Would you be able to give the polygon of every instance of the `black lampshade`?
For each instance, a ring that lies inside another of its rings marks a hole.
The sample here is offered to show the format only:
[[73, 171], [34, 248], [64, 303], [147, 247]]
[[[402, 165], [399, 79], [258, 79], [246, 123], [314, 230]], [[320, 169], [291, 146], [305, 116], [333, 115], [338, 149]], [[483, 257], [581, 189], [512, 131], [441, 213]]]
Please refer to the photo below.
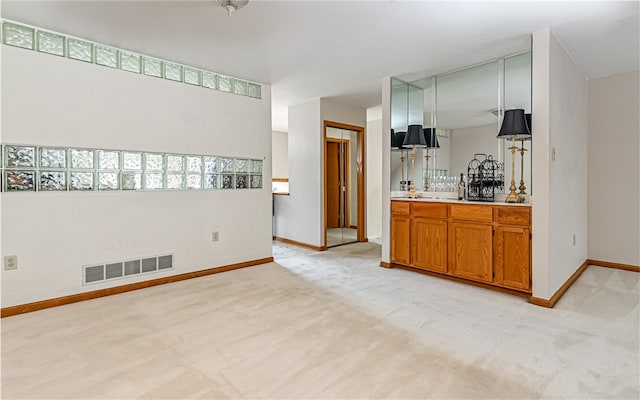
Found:
[[532, 115], [531, 113], [527, 113], [526, 112], [525, 117], [530, 134], [532, 134]]
[[408, 130], [403, 143], [403, 147], [411, 147], [415, 146], [420, 147], [426, 147], [427, 144], [424, 135], [422, 125], [409, 125]]
[[403, 144], [406, 134], [406, 132], [395, 132], [392, 128], [391, 133], [391, 150], [402, 150], [403, 148]]
[[425, 137], [426, 143], [426, 147], [429, 148], [440, 148], [435, 129], [429, 128], [424, 128], [423, 131]]
[[514, 109], [505, 111], [502, 125], [497, 138], [510, 139], [514, 136], [517, 140], [530, 138], [531, 134], [526, 120], [524, 110], [522, 109]]

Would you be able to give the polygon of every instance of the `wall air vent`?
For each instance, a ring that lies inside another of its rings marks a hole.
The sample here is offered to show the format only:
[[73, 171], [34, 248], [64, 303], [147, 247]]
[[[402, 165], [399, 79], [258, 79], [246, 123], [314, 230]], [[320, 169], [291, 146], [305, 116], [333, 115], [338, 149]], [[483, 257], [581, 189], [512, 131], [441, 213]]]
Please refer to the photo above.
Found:
[[173, 254], [120, 261], [115, 261], [107, 263], [91, 265], [86, 265], [82, 267], [82, 279], [83, 285], [91, 284], [136, 276], [143, 274], [151, 273], [174, 268]]

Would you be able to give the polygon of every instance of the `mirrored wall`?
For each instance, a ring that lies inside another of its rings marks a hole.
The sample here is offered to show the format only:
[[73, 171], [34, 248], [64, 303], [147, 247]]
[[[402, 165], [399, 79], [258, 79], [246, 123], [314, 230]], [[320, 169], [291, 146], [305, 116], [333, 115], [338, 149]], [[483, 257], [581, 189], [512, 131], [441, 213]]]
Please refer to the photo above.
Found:
[[[402, 197], [402, 191], [410, 190], [408, 182], [415, 176], [415, 190], [436, 193], [456, 191], [457, 183], [461, 173], [467, 178], [469, 163], [474, 159], [491, 158], [504, 164], [504, 181], [508, 183], [511, 179], [511, 142], [497, 139], [505, 110], [520, 108], [531, 114], [531, 52], [526, 52], [463, 69], [411, 82], [392, 78], [391, 119], [391, 193]], [[527, 194], [531, 194], [531, 141], [516, 141], [515, 176], [516, 185], [523, 186]], [[411, 174], [410, 157], [411, 149], [403, 148], [400, 139], [410, 124], [421, 124], [425, 129], [425, 136], [430, 134], [436, 137], [426, 147], [419, 149], [415, 161], [415, 173]]]

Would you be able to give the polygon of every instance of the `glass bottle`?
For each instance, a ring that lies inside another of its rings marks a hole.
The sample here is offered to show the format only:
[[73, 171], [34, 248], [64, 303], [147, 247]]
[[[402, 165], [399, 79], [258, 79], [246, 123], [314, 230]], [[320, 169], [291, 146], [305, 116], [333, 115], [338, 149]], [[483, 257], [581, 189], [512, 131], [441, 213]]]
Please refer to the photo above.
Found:
[[465, 187], [464, 176], [462, 172], [460, 175], [460, 180], [459, 180], [457, 189], [458, 195], [458, 200], [463, 200], [465, 196]]

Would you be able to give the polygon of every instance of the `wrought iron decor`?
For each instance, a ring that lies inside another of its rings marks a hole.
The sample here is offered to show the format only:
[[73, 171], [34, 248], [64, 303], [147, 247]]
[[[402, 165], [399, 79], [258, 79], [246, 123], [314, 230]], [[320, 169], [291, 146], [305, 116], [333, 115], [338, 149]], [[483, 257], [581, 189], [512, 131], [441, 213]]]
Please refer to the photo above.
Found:
[[468, 163], [468, 172], [467, 176], [468, 182], [468, 200], [473, 201], [477, 201], [494, 202], [496, 193], [502, 193], [504, 190], [504, 166], [501, 162], [494, 160], [491, 155], [481, 154], [475, 154], [473, 159]]

